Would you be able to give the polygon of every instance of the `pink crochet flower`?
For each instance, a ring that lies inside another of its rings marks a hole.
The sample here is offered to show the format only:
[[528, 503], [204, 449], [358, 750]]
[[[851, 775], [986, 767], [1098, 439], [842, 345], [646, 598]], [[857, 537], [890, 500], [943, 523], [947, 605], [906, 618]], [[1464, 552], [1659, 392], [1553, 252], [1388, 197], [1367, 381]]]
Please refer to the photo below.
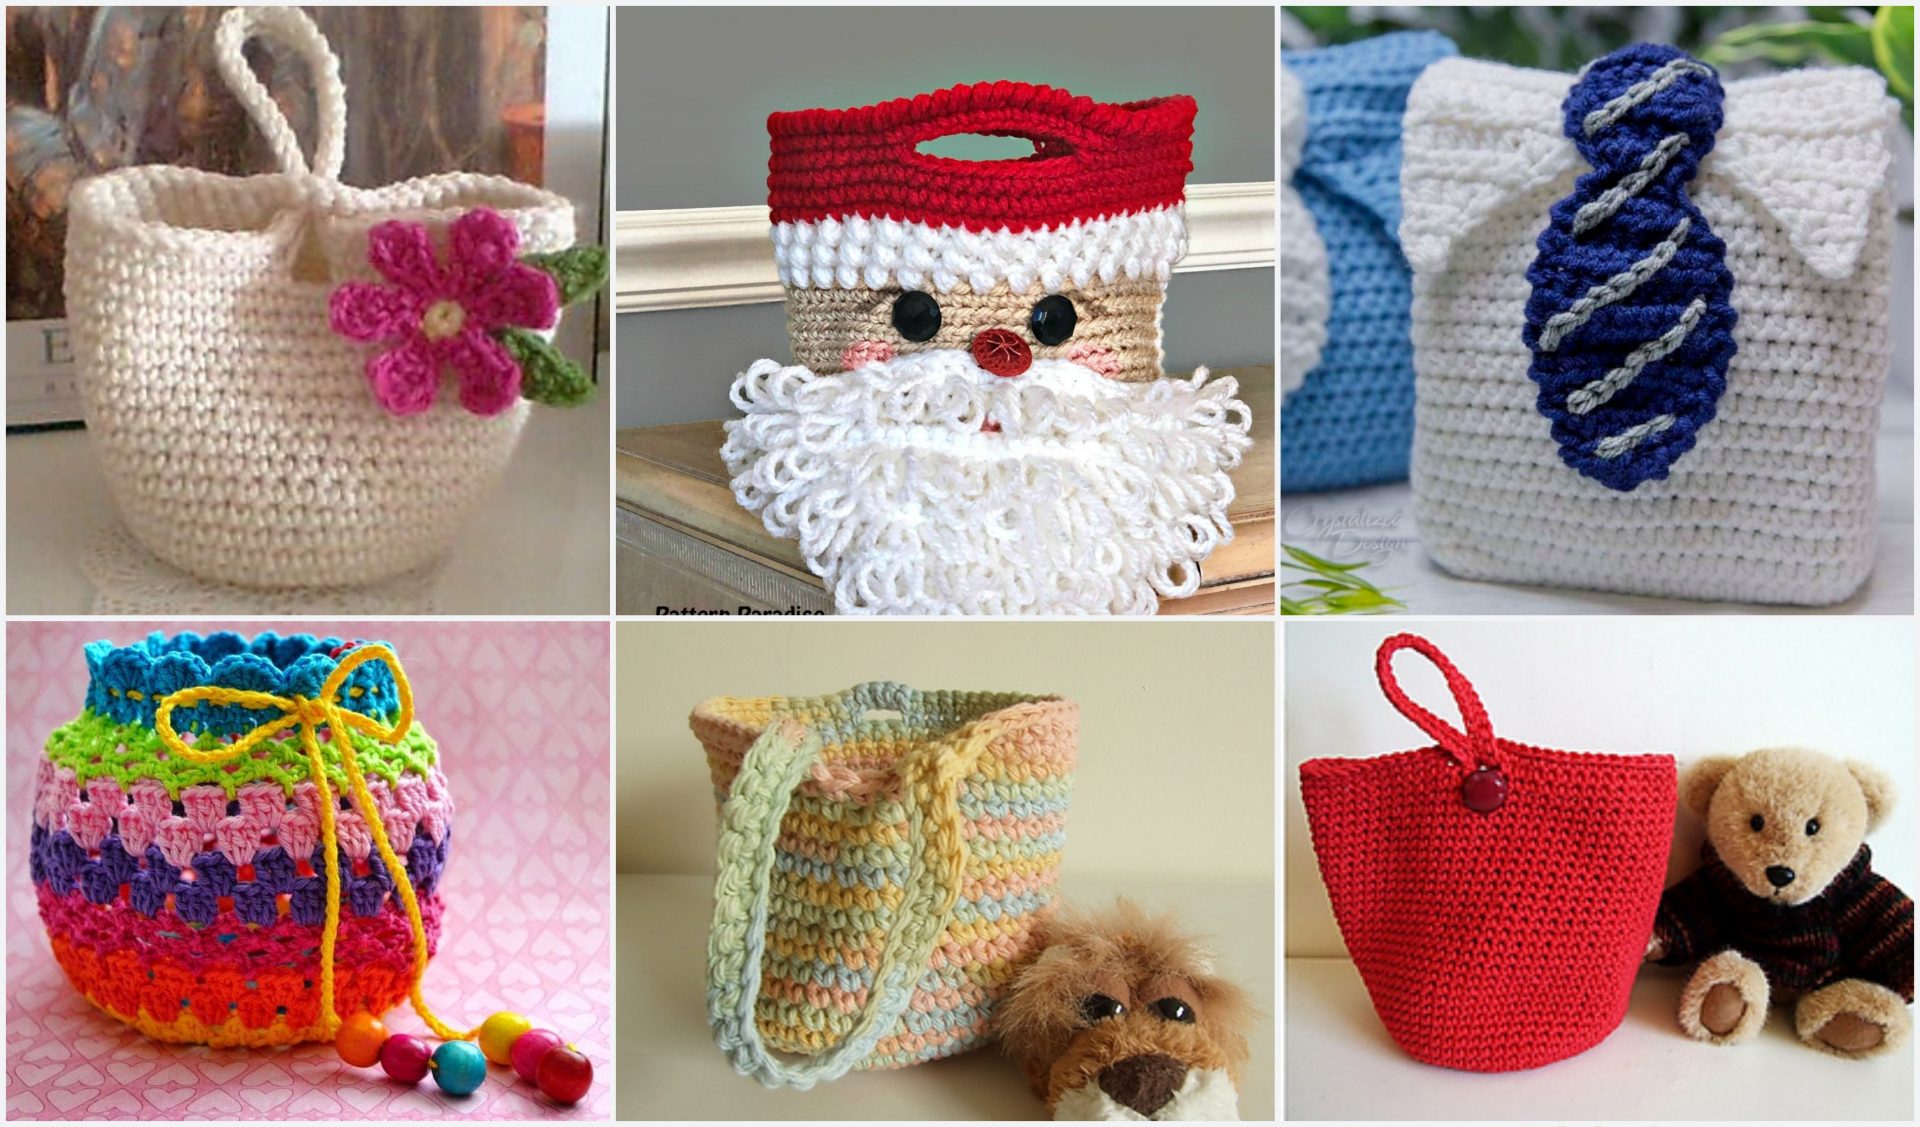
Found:
[[459, 380], [461, 405], [479, 415], [495, 415], [509, 408], [521, 396], [521, 367], [491, 333], [502, 328], [549, 329], [556, 323], [560, 298], [552, 276], [515, 259], [519, 238], [513, 223], [493, 210], [481, 208], [464, 213], [450, 228], [448, 261], [439, 263], [424, 224], [387, 221], [369, 231], [368, 261], [391, 285], [347, 282], [330, 295], [330, 321], [334, 332], [355, 341], [393, 345], [368, 361], [367, 374], [377, 400], [396, 416], [426, 411], [436, 400], [443, 368], [451, 368]]

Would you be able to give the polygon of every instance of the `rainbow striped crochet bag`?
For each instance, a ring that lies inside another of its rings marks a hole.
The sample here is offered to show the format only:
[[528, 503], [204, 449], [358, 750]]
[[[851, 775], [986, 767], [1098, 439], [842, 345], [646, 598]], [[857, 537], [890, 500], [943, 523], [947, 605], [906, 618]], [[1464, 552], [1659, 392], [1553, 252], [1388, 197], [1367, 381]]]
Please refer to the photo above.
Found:
[[947, 1056], [980, 1045], [991, 1033], [992, 1007], [1021, 961], [1038, 944], [1036, 929], [1054, 899], [1077, 743], [1078, 706], [1057, 697], [1007, 693], [914, 691], [901, 684], [874, 682], [819, 698], [715, 698], [698, 705], [689, 722], [706, 750], [720, 811], [715, 911], [708, 956], [709, 1017], [718, 1043], [740, 1072], [768, 1085], [805, 1088], [855, 1069], [898, 1067]]
[[447, 859], [453, 806], [434, 742], [412, 720], [412, 697], [396, 655], [385, 645], [303, 635], [156, 634], [128, 647], [100, 641], [85, 648], [90, 681], [82, 713], [49, 736], [38, 772], [32, 815], [30, 877], [55, 955], [73, 986], [105, 1012], [159, 1040], [253, 1047], [333, 1039], [344, 1015], [384, 1012], [408, 997], [435, 1034], [451, 1040], [469, 1035], [441, 1024], [421, 1000], [417, 986], [439, 937], [442, 909], [437, 887]]

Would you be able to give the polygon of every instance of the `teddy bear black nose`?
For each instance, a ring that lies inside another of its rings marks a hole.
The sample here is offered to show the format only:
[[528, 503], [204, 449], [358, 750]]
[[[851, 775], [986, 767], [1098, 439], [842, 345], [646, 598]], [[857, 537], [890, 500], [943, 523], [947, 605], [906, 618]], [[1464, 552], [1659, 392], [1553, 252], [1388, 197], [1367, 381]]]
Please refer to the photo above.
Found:
[[1768, 880], [1776, 888], [1783, 888], [1792, 883], [1797, 875], [1791, 868], [1783, 866], [1770, 866], [1765, 871]]
[[1142, 1054], [1124, 1058], [1106, 1067], [1098, 1076], [1098, 1084], [1111, 1098], [1143, 1116], [1151, 1116], [1167, 1104], [1184, 1081], [1188, 1070], [1186, 1065], [1172, 1058], [1159, 1054]]

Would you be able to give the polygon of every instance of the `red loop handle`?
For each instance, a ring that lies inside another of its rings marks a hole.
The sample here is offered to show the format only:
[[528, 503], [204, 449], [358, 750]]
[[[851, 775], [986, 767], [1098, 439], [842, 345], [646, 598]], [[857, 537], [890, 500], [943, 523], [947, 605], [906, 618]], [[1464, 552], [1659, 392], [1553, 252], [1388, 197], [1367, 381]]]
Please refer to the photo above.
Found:
[[[1376, 676], [1386, 696], [1404, 716], [1426, 732], [1457, 764], [1469, 771], [1485, 766], [1500, 767], [1491, 722], [1473, 686], [1435, 645], [1421, 636], [1403, 633], [1387, 638], [1378, 649], [1376, 659]], [[1434, 664], [1442, 674], [1453, 696], [1465, 727], [1464, 733], [1412, 701], [1398, 683], [1392, 669], [1393, 655], [1408, 649], [1416, 651]]]

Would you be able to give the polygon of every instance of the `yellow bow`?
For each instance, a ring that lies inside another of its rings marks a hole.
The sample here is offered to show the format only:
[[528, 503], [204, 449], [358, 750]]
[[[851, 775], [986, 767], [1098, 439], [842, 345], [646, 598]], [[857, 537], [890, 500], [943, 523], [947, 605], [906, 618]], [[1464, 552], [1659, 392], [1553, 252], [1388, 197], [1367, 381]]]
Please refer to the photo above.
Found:
[[[394, 653], [384, 645], [364, 645], [349, 651], [324, 683], [317, 697], [290, 696], [218, 686], [192, 686], [170, 694], [158, 702], [154, 725], [162, 743], [172, 755], [194, 763], [213, 764], [243, 758], [262, 742], [290, 728], [297, 730], [317, 797], [325, 855], [326, 913], [321, 946], [321, 1010], [326, 1034], [333, 1037], [342, 1021], [334, 1006], [334, 956], [339, 924], [341, 887], [336, 824], [337, 801], [326, 774], [319, 732], [324, 727], [346, 777], [352, 800], [364, 819], [406, 911], [413, 935], [413, 971], [410, 995], [414, 1009], [437, 1036], [449, 1040], [470, 1040], [478, 1030], [461, 1031], [443, 1023], [424, 1002], [421, 985], [427, 962], [427, 938], [415, 890], [388, 837], [356, 759], [349, 732], [358, 731], [388, 745], [400, 742], [413, 723], [412, 688]], [[172, 722], [173, 710], [205, 703], [274, 713], [234, 742], [196, 748], [178, 734]], [[398, 692], [399, 712], [389, 726], [342, 706], [341, 697], [346, 680], [358, 666], [378, 660], [390, 669]]]

